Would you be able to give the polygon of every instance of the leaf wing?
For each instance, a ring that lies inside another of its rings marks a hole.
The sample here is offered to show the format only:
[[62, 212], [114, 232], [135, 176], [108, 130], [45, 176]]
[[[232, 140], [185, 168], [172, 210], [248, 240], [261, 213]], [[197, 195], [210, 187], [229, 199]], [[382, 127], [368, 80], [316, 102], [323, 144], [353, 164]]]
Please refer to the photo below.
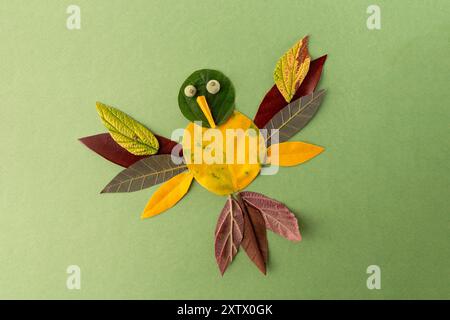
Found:
[[134, 163], [146, 157], [144, 156], [138, 156], [133, 154], [129, 152], [118, 144], [113, 140], [109, 133], [100, 134], [84, 137], [79, 139], [84, 145], [104, 158], [118, 165], [122, 166], [126, 168], [130, 166]]
[[180, 164], [175, 164], [168, 153], [163, 155], [156, 155], [139, 160], [128, 168], [123, 170], [115, 177], [111, 181], [100, 193], [109, 193], [132, 192], [141, 190], [163, 182], [179, 174], [188, 169], [184, 163]]
[[301, 235], [299, 229], [297, 220], [294, 214], [283, 204], [259, 193], [246, 191], [240, 193], [244, 202], [252, 206], [260, 211], [265, 221], [266, 228], [274, 232], [291, 241], [301, 241]]
[[[79, 139], [84, 145], [104, 158], [116, 164], [127, 168], [136, 162], [148, 156], [138, 156], [131, 153], [122, 147], [116, 142], [114, 140], [109, 133], [102, 133], [100, 134], [84, 137]], [[159, 143], [159, 149], [157, 154], [170, 154], [174, 148], [180, 145], [176, 142], [159, 135], [155, 135]], [[177, 148], [181, 150], [181, 147]]]
[[113, 107], [97, 102], [96, 107], [103, 123], [110, 133], [112, 138], [121, 146], [131, 153], [139, 156], [156, 154], [159, 147], [158, 141], [151, 131], [140, 123], [121, 111]]
[[278, 130], [279, 136], [279, 142], [284, 142], [289, 139], [304, 127], [305, 127], [315, 114], [320, 106], [326, 91], [322, 89], [309, 95], [300, 98], [290, 103], [280, 111], [268, 122], [264, 128], [267, 130], [268, 134], [266, 141], [267, 148], [271, 145], [272, 138], [275, 134], [275, 131], [270, 130]]
[[[262, 101], [254, 118], [255, 125], [259, 128], [263, 128], [271, 118], [288, 104], [278, 89], [276, 85], [273, 85], [271, 89], [267, 92]], [[321, 77], [323, 66], [328, 55], [326, 55], [314, 60], [310, 64], [309, 71], [292, 99], [292, 100], [296, 100], [301, 97], [312, 93], [315, 89]]]
[[242, 211], [237, 202], [230, 196], [228, 196], [227, 201], [219, 216], [215, 232], [215, 255], [218, 266], [222, 276], [237, 253], [243, 237], [244, 229], [244, 223]]

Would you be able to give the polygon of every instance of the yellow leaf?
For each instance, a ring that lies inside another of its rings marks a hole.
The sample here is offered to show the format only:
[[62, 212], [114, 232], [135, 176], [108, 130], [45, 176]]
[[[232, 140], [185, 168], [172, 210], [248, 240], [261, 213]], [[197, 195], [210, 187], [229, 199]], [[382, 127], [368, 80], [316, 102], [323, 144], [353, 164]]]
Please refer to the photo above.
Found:
[[153, 194], [146, 206], [141, 216], [142, 219], [154, 216], [161, 213], [166, 210], [174, 206], [187, 192], [191, 184], [193, 178], [193, 174], [189, 172], [184, 172], [172, 178], [160, 186], [158, 190]]
[[302, 83], [309, 69], [310, 61], [310, 57], [308, 51], [308, 36], [306, 36], [295, 44], [295, 45], [284, 54], [277, 63], [274, 72], [274, 79], [276, 86], [287, 102], [289, 103]]
[[159, 148], [159, 144], [157, 139], [152, 132], [140, 123], [121, 111], [113, 107], [97, 102], [96, 107], [103, 123], [108, 130], [112, 138], [121, 146], [131, 153], [138, 156], [156, 154]]
[[[302, 142], [283, 142], [283, 143], [271, 145], [267, 151], [268, 156], [272, 158], [273, 155], [273, 159], [270, 160], [272, 165], [287, 166], [294, 166], [305, 162], [316, 156], [322, 152], [324, 148], [315, 145]], [[276, 148], [278, 148], [278, 160], [275, 154], [271, 153], [276, 152]]]

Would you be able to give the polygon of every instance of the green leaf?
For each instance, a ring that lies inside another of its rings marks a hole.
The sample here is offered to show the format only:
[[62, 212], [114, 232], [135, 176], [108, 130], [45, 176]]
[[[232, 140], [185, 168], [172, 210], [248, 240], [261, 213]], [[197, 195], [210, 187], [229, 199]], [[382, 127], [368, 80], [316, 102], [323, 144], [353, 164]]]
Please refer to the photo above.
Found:
[[97, 110], [105, 127], [108, 129], [111, 136], [117, 143], [131, 153], [139, 156], [156, 154], [159, 148], [159, 144], [157, 139], [152, 132], [140, 123], [121, 111], [113, 107], [104, 104], [100, 102], [96, 103]]
[[[221, 125], [232, 115], [235, 105], [235, 91], [232, 83], [229, 78], [225, 76], [222, 72], [215, 70], [207, 69], [203, 69], [194, 72], [185, 80], [180, 88], [178, 98], [179, 107], [183, 115], [190, 121], [200, 121], [203, 127], [210, 127], [210, 126], [206, 118], [196, 100], [198, 96], [205, 96], [213, 118], [216, 125]], [[217, 93], [213, 94], [206, 89], [206, 85], [211, 80], [217, 80], [220, 85], [220, 89]], [[184, 91], [187, 85], [191, 85], [195, 87], [196, 91], [195, 95], [191, 97], [186, 96]]]

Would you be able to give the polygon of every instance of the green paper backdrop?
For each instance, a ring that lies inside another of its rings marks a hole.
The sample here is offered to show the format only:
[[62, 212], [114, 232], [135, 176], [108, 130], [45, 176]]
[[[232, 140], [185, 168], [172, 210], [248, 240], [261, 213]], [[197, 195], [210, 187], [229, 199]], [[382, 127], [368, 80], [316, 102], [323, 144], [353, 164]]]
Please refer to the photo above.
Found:
[[[395, 298], [449, 298], [449, 145], [450, 3], [446, 1], [167, 1], [56, 1], [1, 2], [0, 7], [0, 99], [1, 103], [0, 232], [0, 298], [93, 298], [210, 299]], [[296, 244], [269, 233], [270, 257], [267, 277], [262, 276], [242, 250], [223, 278], [219, 274], [214, 257], [213, 236], [216, 220], [225, 200], [194, 184], [187, 196], [173, 209], [155, 218], [140, 221], [140, 214], [155, 187], [132, 194], [98, 194], [120, 168], [89, 151], [76, 138], [105, 131], [94, 108], [97, 100], [114, 105], [144, 123], [155, 132], [169, 136], [174, 128], [183, 128], [187, 122], [176, 105], [179, 86], [192, 71], [201, 68], [217, 68], [230, 77], [235, 85], [237, 109], [252, 117], [266, 91], [273, 85], [272, 72], [278, 58], [298, 39], [309, 33], [311, 56], [329, 55], [320, 87], [329, 90], [322, 107], [314, 120], [294, 138], [326, 147], [325, 153], [300, 167], [282, 168], [276, 176], [260, 176], [248, 189], [264, 193], [287, 204], [298, 216], [304, 240]], [[66, 9], [71, 3], [81, 7], [81, 30], [66, 29]], [[381, 7], [381, 30], [368, 30], [366, 8], [372, 3]], [[67, 266], [78, 265], [81, 269], [81, 290], [67, 290]], [[381, 267], [381, 290], [369, 290], [366, 285], [368, 265]]]

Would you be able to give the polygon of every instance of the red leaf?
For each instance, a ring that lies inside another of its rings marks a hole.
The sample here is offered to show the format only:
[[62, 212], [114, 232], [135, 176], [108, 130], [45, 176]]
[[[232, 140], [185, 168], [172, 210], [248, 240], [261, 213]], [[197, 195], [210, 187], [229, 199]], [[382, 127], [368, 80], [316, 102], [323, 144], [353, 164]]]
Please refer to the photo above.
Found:
[[[157, 153], [155, 154], [171, 154], [172, 150], [175, 146], [179, 145], [178, 143], [174, 141], [164, 137], [163, 136], [155, 135], [159, 143], [159, 148]], [[180, 144], [180, 151], [179, 155], [181, 156], [182, 155], [182, 151], [181, 146]]]
[[255, 192], [240, 192], [241, 195], [244, 202], [254, 207], [260, 211], [265, 221], [266, 228], [278, 234], [291, 241], [301, 241], [301, 235], [299, 229], [297, 220], [294, 214], [283, 204], [275, 200]]
[[[137, 156], [130, 153], [115, 142], [108, 132], [81, 138], [79, 140], [90, 149], [106, 159], [114, 163], [127, 168], [136, 162], [149, 156]], [[159, 143], [159, 149], [157, 154], [170, 154], [172, 149], [178, 144], [171, 140], [161, 136], [155, 135]]]
[[241, 244], [248, 256], [263, 274], [266, 274], [266, 264], [268, 257], [268, 246], [265, 222], [261, 212], [255, 208], [242, 202], [241, 202], [244, 212], [244, 235]]
[[215, 234], [215, 257], [221, 273], [223, 275], [229, 265], [237, 253], [243, 237], [244, 229], [244, 220], [241, 209], [236, 200], [232, 199], [230, 195], [218, 219]]
[[[271, 118], [288, 104], [275, 84], [267, 93], [263, 99], [255, 116], [254, 121], [255, 125], [259, 128], [263, 128]], [[291, 101], [294, 101], [299, 98], [310, 94], [314, 91], [320, 79], [323, 67], [327, 57], [327, 54], [317, 59], [313, 60], [310, 64], [309, 70], [305, 78], [297, 91]]]

